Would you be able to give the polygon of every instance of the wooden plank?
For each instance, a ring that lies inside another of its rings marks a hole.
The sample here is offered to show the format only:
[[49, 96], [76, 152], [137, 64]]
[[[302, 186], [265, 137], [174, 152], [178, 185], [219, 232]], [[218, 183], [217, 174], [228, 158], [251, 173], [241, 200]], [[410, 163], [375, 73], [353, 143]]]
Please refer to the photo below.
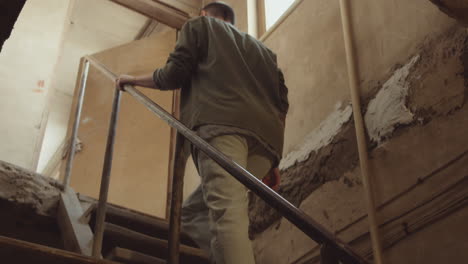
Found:
[[148, 19], [145, 24], [141, 29], [137, 35], [136, 34], [135, 40], [138, 40], [143, 38], [148, 37], [153, 33], [155, 29], [159, 24], [159, 22], [152, 19]]
[[168, 263], [165, 260], [134, 251], [122, 248], [117, 247], [112, 250], [112, 252], [105, 258], [107, 259], [128, 264], [164, 264]]
[[89, 225], [81, 220], [84, 213], [76, 194], [71, 188], [67, 188], [64, 192], [60, 194], [60, 199], [57, 217], [65, 247], [67, 250], [88, 256], [92, 255], [93, 234]]
[[113, 2], [128, 8], [132, 10], [155, 20], [162, 23], [174, 28], [180, 29], [185, 22], [189, 19], [189, 15], [182, 11], [159, 1], [145, 0], [110, 0]]
[[[139, 212], [126, 208], [112, 204], [108, 204], [106, 215], [106, 222], [121, 226], [143, 234], [150, 235], [148, 236], [164, 239], [168, 239], [169, 223], [164, 219]], [[79, 199], [82, 203], [82, 208], [84, 206], [88, 207], [92, 204], [96, 204], [97, 200], [93, 198], [79, 194]], [[181, 232], [181, 240], [183, 244], [193, 247], [198, 247], [186, 232]], [[91, 225], [91, 226], [95, 224], [93, 220], [88, 221]], [[95, 214], [95, 206], [93, 210]]]
[[[104, 241], [107, 247], [112, 247], [110, 248], [118, 247], [130, 249], [163, 259], [166, 259], [168, 255], [168, 241], [151, 237], [110, 223], [105, 224]], [[206, 253], [200, 249], [199, 249], [182, 245], [180, 247], [181, 257], [181, 263], [202, 264], [208, 263], [209, 259]]]
[[[130, 229], [150, 236], [164, 239], [168, 239], [169, 227], [169, 223], [164, 220], [146, 215], [133, 212], [129, 210], [122, 209], [117, 207], [109, 206], [107, 211], [106, 220], [108, 222], [122, 226]], [[197, 247], [193, 241], [187, 233], [181, 232], [181, 242], [186, 245], [194, 247]]]
[[266, 16], [265, 11], [266, 13], [265, 4], [265, 0], [257, 0], [257, 27], [258, 25], [257, 32], [258, 38], [262, 37], [265, 34], [266, 30]]
[[59, 249], [49, 247], [6, 237], [0, 236], [0, 255], [1, 263], [16, 264], [64, 264], [62, 263], [71, 264], [116, 264], [116, 262], [95, 259]]

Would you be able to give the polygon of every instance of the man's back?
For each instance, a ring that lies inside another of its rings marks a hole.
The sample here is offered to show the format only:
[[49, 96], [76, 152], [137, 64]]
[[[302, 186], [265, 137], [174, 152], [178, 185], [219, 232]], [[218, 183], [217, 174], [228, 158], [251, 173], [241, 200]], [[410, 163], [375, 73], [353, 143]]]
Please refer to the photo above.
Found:
[[[164, 68], [156, 70], [154, 74], [137, 77], [129, 76], [121, 76], [118, 81], [119, 87], [127, 83], [164, 90], [182, 88], [181, 107], [181, 120], [189, 127], [197, 131], [202, 138], [229, 158], [250, 172], [259, 179], [269, 178], [274, 179], [273, 189], [279, 185], [279, 174], [276, 167], [280, 159], [283, 145], [284, 121], [288, 108], [287, 91], [281, 71], [277, 67], [275, 55], [261, 43], [246, 34], [239, 31], [232, 25], [235, 21], [235, 14], [231, 7], [222, 2], [214, 1], [205, 6], [201, 12], [201, 17], [188, 21], [182, 29], [175, 49]], [[201, 184], [184, 203], [182, 217], [183, 228], [188, 232], [200, 247], [210, 253], [215, 262], [221, 264], [255, 264], [255, 259], [251, 243], [248, 237], [249, 226], [247, 188], [239, 182], [215, 162], [195, 148], [191, 152], [201, 178]]]
[[218, 19], [210, 17], [201, 17], [188, 21], [182, 30], [175, 51], [171, 55], [165, 68], [155, 73], [155, 81], [162, 87], [167, 86], [171, 89], [175, 86], [182, 86], [181, 113], [182, 121], [192, 129], [204, 125], [211, 124], [232, 126], [253, 132], [281, 155], [283, 145], [284, 123], [283, 117], [288, 108], [287, 97], [287, 92], [282, 75], [277, 67], [275, 54], [254, 38], [238, 30], [230, 24]]

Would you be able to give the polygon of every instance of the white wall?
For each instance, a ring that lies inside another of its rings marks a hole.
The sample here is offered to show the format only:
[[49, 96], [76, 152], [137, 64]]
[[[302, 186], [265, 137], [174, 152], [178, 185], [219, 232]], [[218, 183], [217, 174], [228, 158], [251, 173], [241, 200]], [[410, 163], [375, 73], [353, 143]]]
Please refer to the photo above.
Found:
[[67, 22], [69, 23], [67, 31], [65, 35], [63, 50], [58, 62], [56, 74], [52, 84], [52, 92], [49, 103], [50, 106], [46, 129], [40, 155], [37, 171], [42, 173], [51, 158], [63, 142], [65, 138], [67, 127], [78, 70], [80, 58], [86, 55], [94, 53], [130, 42], [134, 40], [137, 34], [146, 22], [147, 18], [139, 14], [107, 0], [75, 0], [71, 15]]
[[25, 5], [16, 23], [10, 38], [6, 41], [0, 56], [0, 95], [0, 159], [30, 169], [35, 169], [34, 154], [39, 141], [42, 121], [48, 92], [51, 86], [51, 79], [59, 54], [59, 49], [65, 24], [65, 20], [70, 0], [28, 0]]

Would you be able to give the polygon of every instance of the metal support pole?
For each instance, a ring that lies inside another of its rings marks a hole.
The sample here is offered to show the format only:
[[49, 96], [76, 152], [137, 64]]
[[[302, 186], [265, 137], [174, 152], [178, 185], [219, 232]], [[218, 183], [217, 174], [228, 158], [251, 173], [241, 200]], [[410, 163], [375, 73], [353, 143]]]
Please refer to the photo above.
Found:
[[375, 200], [372, 191], [372, 183], [370, 173], [367, 143], [365, 133], [365, 128], [361, 110], [357, 68], [355, 51], [352, 31], [351, 26], [349, 6], [349, 0], [340, 0], [340, 5], [344, 38], [346, 52], [350, 89], [352, 99], [353, 113], [355, 124], [356, 133], [361, 172], [365, 191], [367, 208], [370, 227], [370, 231], [375, 263], [379, 264], [383, 263], [381, 238], [379, 234]]
[[110, 180], [114, 147], [115, 138], [116, 134], [117, 122], [118, 114], [120, 106], [121, 91], [119, 89], [115, 89], [111, 116], [106, 147], [104, 163], [102, 174], [99, 197], [94, 235], [93, 250], [93, 256], [100, 259], [101, 253], [105, 221], [106, 209]]
[[174, 171], [172, 189], [171, 204], [169, 222], [169, 245], [168, 264], [179, 264], [180, 235], [181, 229], [181, 214], [183, 198], [183, 188], [185, 169], [187, 159], [187, 155], [184, 150], [185, 138], [181, 134], [177, 133], [176, 145], [175, 154]]
[[63, 187], [64, 189], [68, 187], [70, 183], [73, 161], [75, 155], [76, 147], [76, 141], [80, 122], [83, 105], [87, 79], [89, 70], [89, 61], [86, 59], [84, 59], [84, 63], [82, 66], [81, 79], [80, 86], [78, 94], [78, 99], [75, 113], [74, 117], [75, 117], [72, 130], [72, 134], [70, 140], [69, 154], [68, 157], [65, 170]]

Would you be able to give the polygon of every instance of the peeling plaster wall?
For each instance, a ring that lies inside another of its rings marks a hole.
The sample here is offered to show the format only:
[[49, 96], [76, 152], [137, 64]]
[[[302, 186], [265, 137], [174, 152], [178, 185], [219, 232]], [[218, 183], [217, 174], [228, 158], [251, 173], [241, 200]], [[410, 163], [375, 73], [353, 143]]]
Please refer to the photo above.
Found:
[[[315, 0], [311, 1], [303, 1], [281, 25], [265, 40], [265, 44], [277, 53], [279, 64], [283, 69], [289, 90], [290, 112], [288, 112], [284, 155], [288, 154], [293, 149], [331, 113], [338, 102], [346, 102], [350, 100], [339, 7], [339, 1]], [[404, 2], [379, 0], [375, 1], [366, 0], [352, 2], [352, 18], [355, 31], [357, 53], [363, 94], [369, 96], [378, 85], [378, 81], [387, 77], [394, 65], [403, 62], [416, 51], [419, 44], [430, 35], [444, 32], [456, 22], [440, 12], [436, 6], [425, 0], [408, 1]]]
[[59, 195], [61, 186], [58, 182], [22, 168], [6, 162], [0, 161], [0, 235], [34, 243], [45, 245], [56, 248], [63, 248], [63, 244], [62, 239], [56, 219], [56, 211], [59, 201]]
[[58, 182], [52, 179], [44, 177], [40, 175], [17, 166], [6, 162], [0, 161], [0, 199], [16, 204], [19, 206], [31, 208], [36, 213], [42, 215], [55, 215], [57, 205], [61, 186]]
[[396, 70], [392, 76], [387, 80], [374, 98], [369, 103], [364, 118], [370, 140], [379, 143], [394, 131], [395, 127], [399, 125], [409, 124], [413, 121], [414, 115], [406, 106], [406, 99], [408, 95], [409, 85], [407, 78], [414, 65], [420, 59], [419, 55], [416, 55], [404, 66]]
[[[377, 203], [380, 207], [379, 215], [382, 225], [386, 258], [393, 263], [453, 263], [468, 256], [457, 251], [465, 243], [453, 232], [465, 232], [466, 210], [459, 197], [465, 197], [468, 156], [468, 108], [466, 104], [468, 88], [467, 34], [465, 29], [456, 27], [454, 21], [447, 18], [428, 2], [418, 1], [403, 3], [376, 1], [353, 2], [353, 16], [358, 50], [363, 107], [371, 139], [370, 152], [372, 170], [376, 183]], [[362, 184], [360, 177], [353, 121], [340, 120], [333, 129], [323, 129], [332, 117], [340, 115], [344, 108], [336, 108], [337, 102], [345, 106], [349, 103], [343, 44], [338, 5], [316, 1], [304, 1], [278, 29], [265, 42], [277, 52], [290, 92], [291, 111], [287, 118], [285, 158], [282, 162], [283, 178], [280, 194], [352, 245], [360, 253], [367, 256], [371, 253]], [[276, 212], [254, 197], [251, 203], [251, 235], [254, 240], [257, 263], [317, 263], [318, 246], [285, 220], [279, 218]], [[453, 234], [454, 240], [439, 231], [442, 224], [451, 222], [455, 225], [446, 231]], [[426, 250], [405, 260], [404, 255], [419, 250]], [[449, 247], [442, 250], [438, 244], [428, 241], [437, 241]], [[315, 17], [320, 17], [316, 23], [309, 23]]]

